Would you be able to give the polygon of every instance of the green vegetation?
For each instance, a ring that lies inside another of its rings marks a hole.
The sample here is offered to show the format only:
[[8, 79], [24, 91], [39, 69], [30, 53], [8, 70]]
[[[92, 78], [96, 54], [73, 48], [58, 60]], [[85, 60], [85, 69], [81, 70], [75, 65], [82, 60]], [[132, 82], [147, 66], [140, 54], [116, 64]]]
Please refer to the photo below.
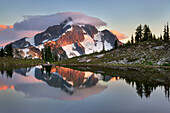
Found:
[[164, 63], [163, 66], [170, 66], [170, 63]]
[[51, 47], [49, 46], [45, 46], [44, 50], [43, 48], [41, 52], [42, 56], [42, 59], [47, 62], [51, 62], [50, 63], [59, 61], [58, 56], [57, 54], [53, 53], [52, 52]]
[[37, 59], [32, 60], [34, 59], [20, 59], [9, 57], [0, 57], [0, 69], [12, 68], [10, 69], [15, 68], [17, 68], [26, 67], [38, 65], [45, 63], [43, 60]]
[[13, 57], [13, 49], [11, 44], [8, 45], [4, 48], [6, 49], [1, 48], [0, 53], [0, 57]]

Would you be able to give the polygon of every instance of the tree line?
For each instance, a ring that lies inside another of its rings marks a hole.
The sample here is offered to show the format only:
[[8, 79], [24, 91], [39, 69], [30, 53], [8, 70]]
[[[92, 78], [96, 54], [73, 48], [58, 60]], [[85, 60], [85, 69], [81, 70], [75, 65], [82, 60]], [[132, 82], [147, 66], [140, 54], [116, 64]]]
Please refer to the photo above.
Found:
[[145, 24], [144, 26], [140, 25], [136, 28], [135, 35], [135, 36], [134, 38], [132, 34], [131, 39], [132, 40], [127, 42], [128, 44], [132, 44], [141, 42], [146, 41], [158, 40], [162, 40], [166, 42], [169, 41], [169, 26], [167, 22], [167, 25], [164, 26], [163, 37], [161, 34], [159, 38], [158, 36], [157, 39], [155, 34], [152, 34], [151, 30], [150, 29], [149, 25], [147, 25]]
[[13, 57], [13, 48], [11, 44], [7, 45], [4, 49], [3, 46], [0, 51], [0, 57]]
[[160, 35], [160, 36], [156, 38], [156, 35], [152, 33], [150, 28], [148, 24], [147, 26], [146, 23], [144, 26], [140, 25], [136, 28], [135, 35], [134, 37], [132, 34], [131, 39], [132, 40], [127, 40], [129, 41], [125, 44], [123, 45], [119, 45], [118, 47], [118, 42], [116, 39], [114, 43], [115, 48], [113, 49], [115, 49], [128, 46], [133, 45], [133, 44], [145, 41], [152, 41], [157, 40], [167, 42], [170, 40], [169, 31], [169, 27], [168, 23], [164, 26], [163, 35], [164, 36]]
[[41, 50], [42, 59], [47, 62], [51, 62], [49, 63], [54, 62], [56, 62], [60, 60], [61, 60], [61, 56], [59, 60], [59, 58], [57, 53], [52, 53], [51, 46], [47, 46], [47, 45], [43, 47], [45, 48]]

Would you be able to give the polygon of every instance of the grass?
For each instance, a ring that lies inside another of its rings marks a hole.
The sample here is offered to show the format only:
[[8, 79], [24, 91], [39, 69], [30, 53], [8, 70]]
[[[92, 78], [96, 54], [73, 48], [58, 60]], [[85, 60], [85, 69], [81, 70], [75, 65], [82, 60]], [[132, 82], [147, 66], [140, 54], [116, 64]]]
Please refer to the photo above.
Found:
[[32, 60], [34, 59], [22, 59], [7, 57], [0, 57], [0, 69], [11, 68], [12, 69], [13, 68], [17, 68], [28, 67], [38, 65], [45, 63], [43, 60], [37, 59]]

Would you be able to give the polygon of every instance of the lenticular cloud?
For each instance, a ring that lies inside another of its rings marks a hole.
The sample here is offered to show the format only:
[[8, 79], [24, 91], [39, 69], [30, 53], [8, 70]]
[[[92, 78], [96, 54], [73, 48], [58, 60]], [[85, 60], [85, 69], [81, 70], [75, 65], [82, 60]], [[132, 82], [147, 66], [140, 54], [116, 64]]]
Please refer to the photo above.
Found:
[[24, 20], [20, 22], [15, 23], [14, 25], [14, 29], [19, 30], [44, 30], [50, 26], [54, 25], [58, 25], [59, 24], [69, 17], [71, 17], [73, 19], [73, 23], [85, 24], [89, 24], [93, 25], [97, 27], [104, 26], [108, 25], [107, 24], [98, 18], [86, 15], [82, 13], [74, 12], [66, 12], [62, 13], [58, 13], [50, 15], [46, 15], [42, 16], [43, 15], [31, 16], [24, 16]]

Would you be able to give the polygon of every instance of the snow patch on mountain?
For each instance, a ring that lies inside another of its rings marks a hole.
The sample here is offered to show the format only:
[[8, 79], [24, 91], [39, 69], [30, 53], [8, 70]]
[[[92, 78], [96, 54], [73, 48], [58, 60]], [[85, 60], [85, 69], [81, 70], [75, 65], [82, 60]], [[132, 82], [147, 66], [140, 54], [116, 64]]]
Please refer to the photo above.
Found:
[[94, 73], [95, 78], [99, 78], [97, 79], [102, 80], [103, 78], [103, 76], [99, 73]]
[[30, 45], [27, 44], [23, 47], [28, 47]]
[[[102, 39], [103, 33], [101, 32], [99, 32], [93, 36], [95, 37], [93, 39], [90, 35], [86, 34], [84, 36], [85, 38], [83, 42], [80, 42], [80, 43], [85, 49], [85, 54], [90, 54], [95, 52], [99, 52], [103, 50], [103, 46], [105, 49], [105, 50], [109, 50], [113, 48], [110, 44], [111, 43], [109, 43], [105, 40], [103, 43]], [[80, 53], [75, 50], [77, 48], [73, 45], [75, 44], [71, 44], [69, 45], [61, 47], [65, 50], [63, 51], [66, 51], [67, 56], [70, 58], [77, 56], [80, 56]]]
[[69, 25], [72, 26], [74, 24], [72, 23], [74, 22], [70, 21], [62, 28], [64, 28]]
[[60, 34], [58, 37], [58, 38], [51, 40], [53, 41], [57, 41], [61, 36]]
[[43, 43], [48, 42], [48, 39], [47, 39], [43, 41], [41, 42]]
[[64, 46], [62, 47], [66, 53], [69, 59], [70, 58], [77, 56], [80, 56], [80, 53], [74, 50], [75, 47], [74, 44], [69, 44], [71, 45]]
[[44, 45], [42, 44], [34, 47], [38, 48], [41, 52], [42, 49], [44, 49]]
[[83, 42], [80, 42], [81, 45], [85, 47], [85, 54], [88, 54], [93, 53], [94, 42], [90, 35], [84, 35], [85, 39]]
[[73, 27], [70, 28], [65, 31], [72, 31], [73, 29]]
[[84, 34], [85, 40], [82, 42], [81, 43], [85, 48], [85, 54], [89, 54], [95, 52], [99, 52], [103, 50], [103, 45], [101, 37], [103, 34], [100, 32], [94, 35], [94, 41], [93, 39], [90, 35], [86, 34], [85, 36]]
[[94, 44], [95, 47], [93, 48], [97, 51], [94, 52], [99, 52], [103, 50], [103, 44], [102, 39], [103, 33], [102, 32], [98, 32], [98, 33], [94, 35], [95, 46]]
[[34, 37], [30, 37], [32, 38], [25, 38], [25, 40], [31, 44], [33, 46], [35, 46], [34, 39]]
[[105, 39], [104, 44], [104, 49], [107, 51], [112, 49], [113, 48], [110, 43], [108, 43]]

